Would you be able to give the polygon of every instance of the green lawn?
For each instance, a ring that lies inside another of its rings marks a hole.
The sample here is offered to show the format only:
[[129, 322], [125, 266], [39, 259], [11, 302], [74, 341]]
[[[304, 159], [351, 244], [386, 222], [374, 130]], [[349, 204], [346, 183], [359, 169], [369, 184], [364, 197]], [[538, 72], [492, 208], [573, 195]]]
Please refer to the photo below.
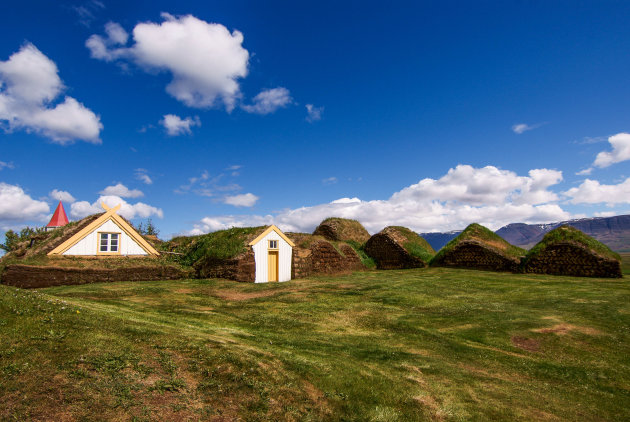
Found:
[[359, 272], [347, 276], [304, 279], [280, 284], [252, 285], [223, 280], [196, 280], [100, 284], [59, 287], [30, 292], [0, 285], [0, 420], [234, 420], [371, 420], [375, 421], [452, 420], [630, 420], [630, 286], [627, 279], [595, 279], [484, 272], [442, 268], [408, 270]]

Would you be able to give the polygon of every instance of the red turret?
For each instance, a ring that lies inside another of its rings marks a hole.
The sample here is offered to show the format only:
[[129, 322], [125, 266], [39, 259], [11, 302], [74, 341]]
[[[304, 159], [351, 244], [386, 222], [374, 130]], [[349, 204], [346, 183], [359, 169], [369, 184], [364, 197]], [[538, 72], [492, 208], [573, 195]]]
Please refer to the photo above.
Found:
[[50, 221], [46, 227], [48, 229], [46, 230], [64, 226], [68, 223], [68, 219], [61, 201], [60, 201]]

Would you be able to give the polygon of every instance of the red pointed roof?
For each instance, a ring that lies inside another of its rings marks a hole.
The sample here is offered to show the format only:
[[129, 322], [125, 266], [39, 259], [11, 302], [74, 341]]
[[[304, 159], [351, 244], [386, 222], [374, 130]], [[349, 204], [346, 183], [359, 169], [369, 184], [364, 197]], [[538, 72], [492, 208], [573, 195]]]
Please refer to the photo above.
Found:
[[47, 225], [47, 227], [58, 227], [65, 226], [69, 222], [67, 217], [63, 206], [61, 201], [60, 201], [50, 221]]

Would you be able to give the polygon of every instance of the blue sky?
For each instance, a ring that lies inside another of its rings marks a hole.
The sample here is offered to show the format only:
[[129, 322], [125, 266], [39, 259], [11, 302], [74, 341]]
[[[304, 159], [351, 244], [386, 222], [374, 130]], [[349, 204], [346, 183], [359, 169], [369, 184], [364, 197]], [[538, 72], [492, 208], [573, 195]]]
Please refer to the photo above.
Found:
[[510, 222], [542, 222], [630, 213], [630, 83], [630, 3], [617, 1], [419, 2], [177, 2], [25, 1], [2, 8], [0, 28], [0, 230], [45, 224], [61, 197], [72, 220], [99, 211], [99, 201], [122, 205], [121, 214], [137, 223], [151, 217], [165, 238], [182, 233], [200, 233], [228, 227], [275, 223], [285, 230], [310, 231], [326, 216], [358, 218], [372, 233], [395, 223], [421, 232], [459, 229], [474, 221], [496, 229]]

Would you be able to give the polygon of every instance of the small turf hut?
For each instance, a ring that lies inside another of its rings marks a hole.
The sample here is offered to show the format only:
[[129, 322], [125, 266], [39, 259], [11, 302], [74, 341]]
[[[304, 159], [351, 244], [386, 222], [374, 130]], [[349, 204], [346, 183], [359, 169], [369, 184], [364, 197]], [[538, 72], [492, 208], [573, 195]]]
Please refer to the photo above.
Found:
[[[271, 281], [263, 276], [269, 272], [269, 263], [276, 265], [280, 281], [320, 274], [335, 274], [363, 268], [360, 257], [351, 246], [343, 242], [328, 241], [321, 236], [299, 233], [282, 234], [275, 226], [264, 227], [234, 228], [214, 232], [198, 236], [175, 238], [163, 245], [168, 251], [180, 254], [182, 264], [193, 267], [198, 278], [225, 278], [243, 282], [260, 282]], [[277, 257], [270, 256], [277, 250]]]
[[294, 267], [293, 271], [296, 278], [305, 277], [312, 275], [329, 274], [336, 274], [365, 269], [359, 254], [355, 248], [346, 242], [340, 241], [328, 240], [321, 236], [302, 233], [289, 233], [288, 236], [293, 240], [296, 245], [294, 252]]
[[334, 241], [347, 241], [356, 242], [360, 245], [364, 244], [370, 237], [368, 231], [356, 220], [333, 217], [323, 220], [313, 233], [313, 235], [321, 235], [326, 239]]
[[487, 228], [476, 223], [472, 223], [463, 232], [440, 249], [431, 262], [431, 266], [453, 267], [497, 271], [509, 271], [514, 272], [518, 271], [521, 259], [525, 254], [525, 250], [512, 245]]
[[468, 268], [482, 270], [516, 272], [526, 251], [507, 242], [491, 230], [477, 223], [468, 225], [457, 237], [446, 244], [431, 260], [431, 267], [445, 267]]
[[378, 269], [398, 269], [426, 267], [433, 256], [435, 252], [428, 242], [416, 233], [407, 228], [398, 226], [391, 226], [385, 228], [380, 232], [370, 237], [366, 243], [364, 249], [368, 256], [374, 259]]
[[620, 256], [605, 245], [577, 229], [570, 226], [564, 225], [553, 230], [546, 234], [541, 241], [528, 252], [523, 262], [522, 272], [561, 275], [591, 277], [601, 277], [618, 278], [622, 277], [620, 261]]

